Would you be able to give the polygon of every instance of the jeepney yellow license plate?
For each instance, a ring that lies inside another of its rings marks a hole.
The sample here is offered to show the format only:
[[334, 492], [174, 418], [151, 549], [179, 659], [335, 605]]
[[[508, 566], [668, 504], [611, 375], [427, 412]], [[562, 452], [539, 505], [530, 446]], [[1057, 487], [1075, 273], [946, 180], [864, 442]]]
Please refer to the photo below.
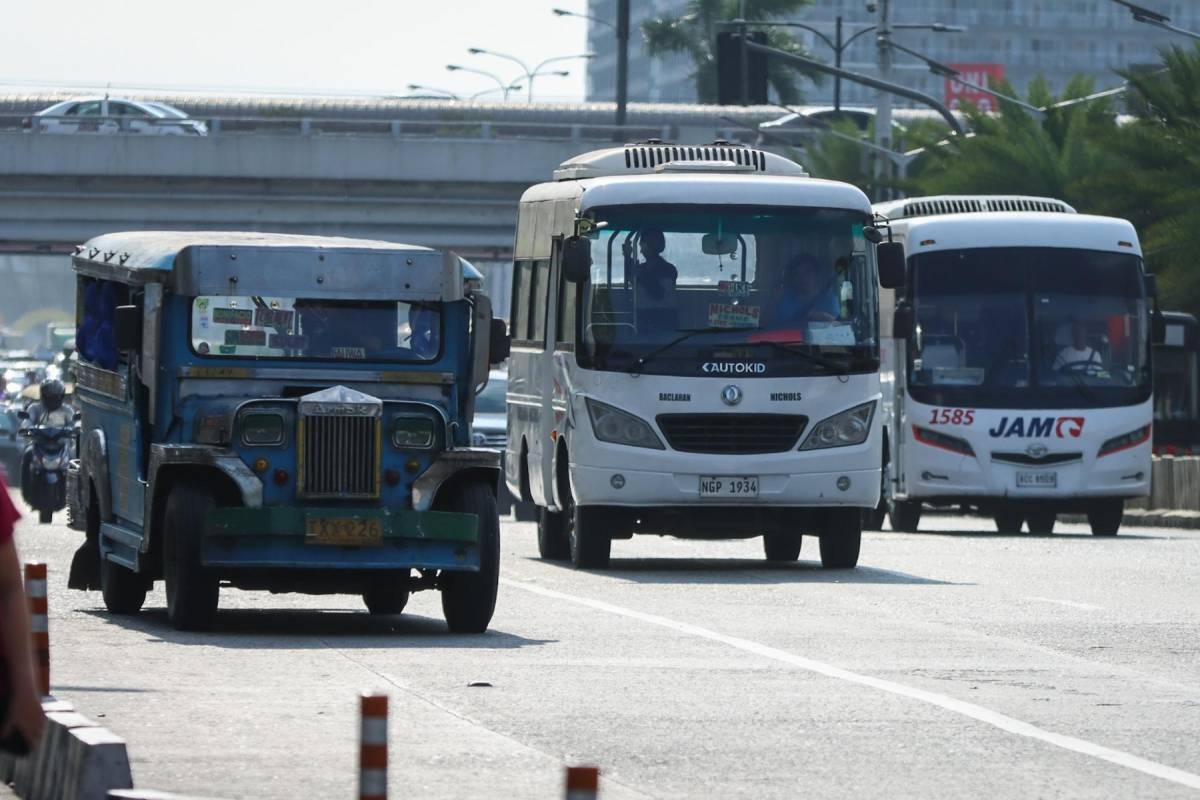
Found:
[[366, 546], [382, 544], [382, 525], [378, 518], [322, 517], [307, 517], [305, 523], [306, 542], [311, 544], [351, 546]]

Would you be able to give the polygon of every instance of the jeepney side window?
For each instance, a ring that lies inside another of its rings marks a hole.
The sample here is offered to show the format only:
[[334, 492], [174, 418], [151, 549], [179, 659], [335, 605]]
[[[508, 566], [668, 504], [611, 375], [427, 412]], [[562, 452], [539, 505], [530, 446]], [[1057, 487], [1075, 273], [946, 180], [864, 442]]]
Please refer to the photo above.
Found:
[[116, 307], [126, 302], [129, 290], [124, 284], [93, 278], [82, 278], [81, 283], [81, 312], [77, 337], [77, 347], [80, 357], [105, 369], [115, 370], [118, 364], [118, 355], [115, 344], [115, 319]]

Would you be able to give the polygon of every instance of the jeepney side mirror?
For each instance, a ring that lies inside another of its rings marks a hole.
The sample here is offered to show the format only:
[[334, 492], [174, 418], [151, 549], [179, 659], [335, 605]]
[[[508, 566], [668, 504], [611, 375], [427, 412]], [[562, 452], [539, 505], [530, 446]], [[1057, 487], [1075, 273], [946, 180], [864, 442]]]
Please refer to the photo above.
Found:
[[506, 323], [503, 319], [493, 318], [491, 322], [491, 327], [489, 341], [489, 365], [495, 365], [500, 364], [508, 358], [511, 350], [511, 340], [508, 333]]
[[124, 352], [137, 350], [141, 347], [142, 339], [142, 317], [141, 310], [135, 305], [118, 306], [115, 310], [114, 337], [117, 350]]
[[876, 246], [879, 280], [881, 287], [889, 289], [896, 289], [904, 286], [906, 281], [905, 268], [905, 259], [903, 245], [897, 242], [882, 242]]
[[912, 306], [907, 303], [902, 301], [895, 307], [893, 317], [892, 334], [894, 339], [908, 340], [914, 332], [915, 322], [914, 312]]
[[591, 248], [590, 241], [584, 237], [576, 235], [563, 240], [561, 255], [561, 263], [563, 276], [569, 283], [585, 283], [590, 275], [591, 265]]

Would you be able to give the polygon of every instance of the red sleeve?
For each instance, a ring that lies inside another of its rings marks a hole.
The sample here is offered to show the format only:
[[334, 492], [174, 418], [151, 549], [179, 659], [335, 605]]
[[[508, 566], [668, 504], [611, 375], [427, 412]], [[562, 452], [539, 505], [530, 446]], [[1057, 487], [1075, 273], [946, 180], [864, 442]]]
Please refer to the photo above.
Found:
[[0, 545], [12, 538], [15, 525], [21, 516], [14, 505], [9, 494], [7, 485], [0, 477]]

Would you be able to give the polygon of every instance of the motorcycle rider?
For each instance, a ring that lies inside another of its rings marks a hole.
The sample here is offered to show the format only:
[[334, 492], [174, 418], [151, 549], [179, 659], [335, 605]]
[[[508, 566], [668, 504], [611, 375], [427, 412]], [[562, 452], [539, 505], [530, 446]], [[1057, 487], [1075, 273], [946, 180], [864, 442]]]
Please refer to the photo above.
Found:
[[[71, 427], [75, 420], [75, 411], [68, 405], [64, 404], [65, 388], [62, 382], [56, 379], [47, 379], [41, 383], [39, 391], [40, 400], [30, 404], [26, 410], [27, 417], [22, 421], [21, 429], [25, 430], [40, 426], [51, 427]], [[24, 451], [22, 466], [22, 487], [30, 486], [30, 473], [32, 462], [32, 443]]]

